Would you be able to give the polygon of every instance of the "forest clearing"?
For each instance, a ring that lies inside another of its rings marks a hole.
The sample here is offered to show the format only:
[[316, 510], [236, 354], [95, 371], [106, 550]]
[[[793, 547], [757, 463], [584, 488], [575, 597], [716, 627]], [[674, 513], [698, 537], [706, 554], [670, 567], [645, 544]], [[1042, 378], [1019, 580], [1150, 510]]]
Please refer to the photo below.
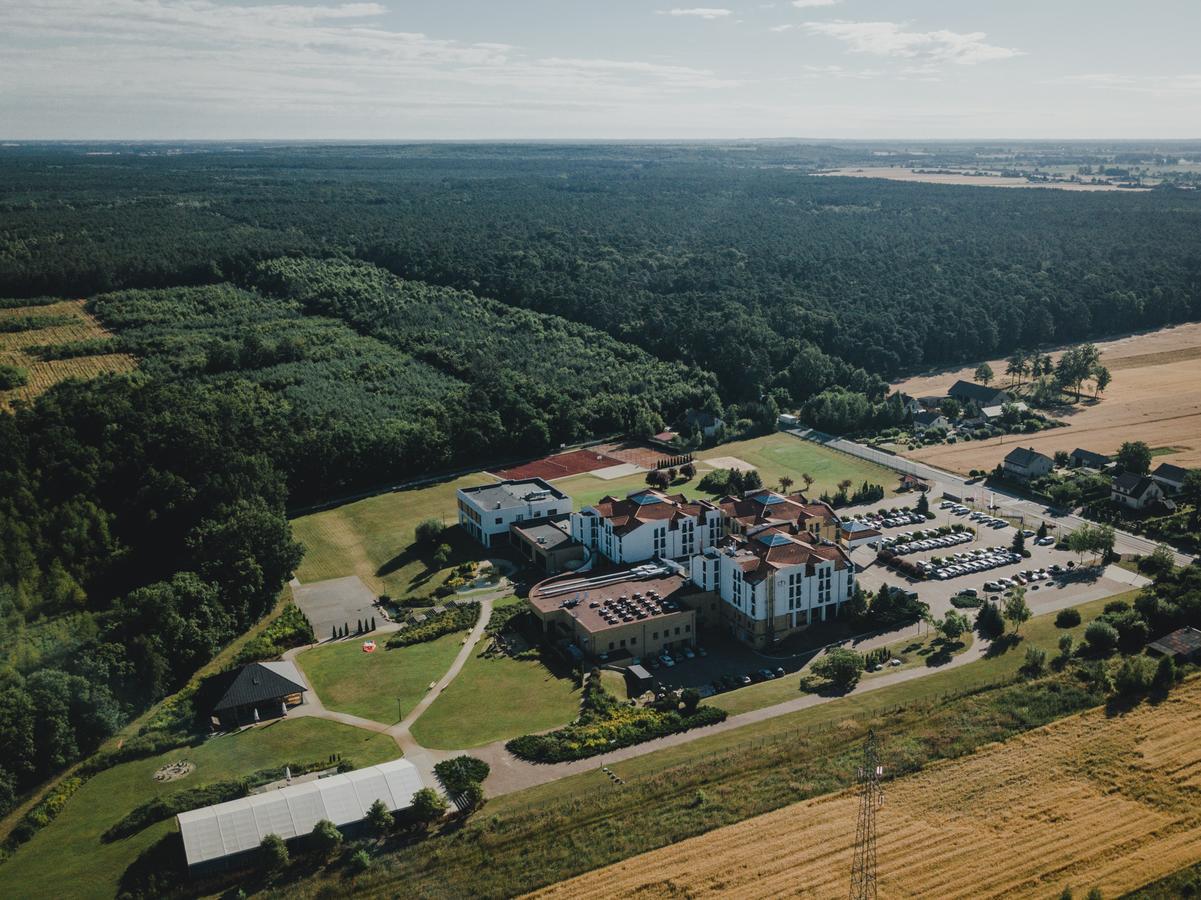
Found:
[[0, 408], [9, 408], [13, 400], [28, 401], [43, 393], [55, 384], [70, 378], [90, 379], [104, 373], [128, 371], [136, 367], [136, 360], [126, 353], [100, 353], [61, 359], [44, 359], [33, 348], [47, 346], [59, 347], [65, 345], [108, 338], [110, 334], [84, 309], [84, 300], [65, 300], [47, 305], [0, 309], [0, 320], [44, 317], [51, 323], [47, 327], [7, 332], [0, 329], [0, 364], [16, 367], [27, 372], [27, 384], [10, 390], [0, 391]]
[[[1069, 885], [1080, 897], [1095, 885], [1107, 896], [1116, 896], [1192, 864], [1201, 834], [1201, 739], [1201, 680], [1193, 678], [1158, 706], [1145, 704], [1118, 716], [1096, 709], [884, 785], [885, 802], [878, 814], [878, 874], [882, 897], [953, 896], [1048, 897]], [[851, 868], [858, 798], [845, 792], [800, 803], [571, 879], [533, 895], [542, 898], [766, 896], [845, 897]], [[883, 735], [882, 759], [887, 767], [887, 735]]]
[[[1188, 468], [1201, 464], [1201, 324], [1188, 324], [1149, 333], [1133, 335], [1097, 344], [1103, 362], [1114, 378], [1098, 402], [1085, 402], [1051, 410], [1051, 414], [1069, 425], [1036, 434], [924, 447], [906, 455], [964, 474], [974, 469], [992, 469], [1013, 446], [1030, 447], [1047, 454], [1079, 447], [1105, 454], [1113, 454], [1124, 441], [1140, 440], [1160, 451], [1161, 461]], [[895, 388], [915, 396], [943, 393], [957, 379], [973, 380], [974, 365], [933, 375], [918, 376], [896, 383]], [[988, 363], [997, 375], [992, 384], [1001, 389], [1009, 386], [1005, 359]]]

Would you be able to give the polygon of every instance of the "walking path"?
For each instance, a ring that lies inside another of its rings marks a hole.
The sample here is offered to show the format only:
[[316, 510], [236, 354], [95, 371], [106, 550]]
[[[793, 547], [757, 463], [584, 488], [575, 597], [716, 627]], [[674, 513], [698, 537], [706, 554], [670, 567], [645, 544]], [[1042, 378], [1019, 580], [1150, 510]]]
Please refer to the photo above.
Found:
[[[839, 700], [845, 697], [874, 691], [968, 664], [982, 658], [987, 650], [987, 642], [979, 640], [943, 666], [906, 669], [866, 677], [851, 691], [844, 695], [830, 696], [807, 694], [776, 704], [730, 716], [724, 722], [668, 736], [581, 760], [552, 764], [531, 763], [516, 757], [507, 750], [505, 739], [460, 751], [435, 750], [421, 746], [411, 734], [411, 726], [457, 676], [477, 646], [491, 617], [494, 596], [481, 600], [481, 615], [450, 668], [418, 704], [398, 723], [390, 725], [326, 709], [302, 670], [309, 689], [303, 705], [291, 712], [292, 716], [313, 716], [392, 736], [406, 756], [420, 771], [426, 784], [438, 785], [433, 766], [440, 761], [466, 752], [490, 764], [491, 772], [484, 785], [488, 796], [493, 797], [590, 771], [712, 735]], [[898, 632], [891, 632], [864, 642], [864, 648], [896, 641]], [[290, 649], [283, 658], [292, 659], [306, 648]]]

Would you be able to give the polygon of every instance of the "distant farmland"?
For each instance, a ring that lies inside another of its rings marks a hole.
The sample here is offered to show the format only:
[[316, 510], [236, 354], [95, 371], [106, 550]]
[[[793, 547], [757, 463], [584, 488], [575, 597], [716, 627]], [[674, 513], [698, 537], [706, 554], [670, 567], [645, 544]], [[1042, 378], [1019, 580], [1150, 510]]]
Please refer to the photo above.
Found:
[[23, 369], [28, 373], [28, 383], [22, 387], [0, 392], [0, 409], [9, 408], [14, 400], [31, 400], [57, 383], [72, 377], [86, 379], [110, 372], [128, 371], [136, 367], [136, 360], [128, 354], [98, 352], [65, 359], [44, 359], [34, 348], [46, 346], [56, 347], [88, 341], [98, 341], [111, 336], [86, 310], [82, 300], [65, 300], [47, 305], [0, 309], [0, 325], [5, 320], [46, 318], [46, 327], [7, 332], [0, 330], [0, 363]]
[[[957, 472], [994, 468], [1014, 446], [1030, 446], [1049, 455], [1060, 449], [1069, 452], [1078, 447], [1106, 454], [1116, 451], [1123, 441], [1144, 440], [1151, 448], [1163, 448], [1155, 463], [1167, 462], [1184, 467], [1201, 466], [1201, 324], [1191, 324], [1099, 343], [1102, 362], [1109, 368], [1114, 379], [1099, 403], [1071, 405], [1051, 413], [1070, 425], [1040, 433], [922, 448], [905, 454]], [[957, 378], [971, 379], [975, 365], [934, 375], [917, 376], [895, 384], [895, 388], [917, 396], [943, 394]], [[990, 362], [996, 376], [993, 386], [1004, 388], [1008, 385], [1004, 359]]]
[[[1201, 840], [1201, 679], [1192, 679], [1158, 707], [1144, 704], [1126, 715], [1109, 717], [1101, 709], [1073, 717], [885, 785], [885, 803], [879, 813], [878, 866], [880, 896], [1052, 897], [1069, 884], [1077, 897], [1098, 886], [1106, 897], [1116, 896], [1195, 863]], [[846, 897], [856, 825], [857, 798], [849, 792], [800, 803], [609, 866], [540, 891], [538, 898], [766, 896]]]

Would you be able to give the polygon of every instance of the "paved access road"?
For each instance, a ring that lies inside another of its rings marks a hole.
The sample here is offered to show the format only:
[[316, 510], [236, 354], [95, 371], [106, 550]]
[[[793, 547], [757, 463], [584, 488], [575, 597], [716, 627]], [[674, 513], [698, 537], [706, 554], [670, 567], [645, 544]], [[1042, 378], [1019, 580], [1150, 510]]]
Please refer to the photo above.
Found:
[[[934, 488], [933, 496], [948, 493], [961, 497], [974, 497], [981, 506], [992, 496], [999, 508], [999, 514], [1020, 517], [1036, 528], [1038, 522], [1046, 520], [1067, 531], [1071, 531], [1085, 524], [1094, 524], [1081, 517], [1051, 509], [1040, 503], [980, 484], [968, 484], [964, 477], [923, 463], [879, 451], [851, 441], [826, 434], [813, 429], [797, 428], [787, 432], [801, 439], [809, 440], [891, 469], [901, 474], [912, 474], [931, 482]], [[1158, 542], [1117, 529], [1114, 549], [1120, 553], [1150, 554], [1157, 548]], [[1176, 552], [1176, 565], [1188, 565], [1193, 561], [1191, 556]]]

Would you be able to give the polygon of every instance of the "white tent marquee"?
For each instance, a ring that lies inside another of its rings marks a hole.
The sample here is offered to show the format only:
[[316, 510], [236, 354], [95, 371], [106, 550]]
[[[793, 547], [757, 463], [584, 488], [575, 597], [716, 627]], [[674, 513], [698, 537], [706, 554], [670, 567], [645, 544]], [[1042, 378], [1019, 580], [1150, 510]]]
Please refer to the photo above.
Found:
[[310, 833], [316, 822], [326, 818], [339, 827], [364, 820], [371, 805], [379, 799], [392, 811], [408, 808], [416, 791], [423, 787], [420, 773], [410, 761], [399, 759], [371, 767], [319, 779], [178, 814], [177, 819], [189, 868], [257, 848], [266, 835], [275, 834], [286, 840]]

